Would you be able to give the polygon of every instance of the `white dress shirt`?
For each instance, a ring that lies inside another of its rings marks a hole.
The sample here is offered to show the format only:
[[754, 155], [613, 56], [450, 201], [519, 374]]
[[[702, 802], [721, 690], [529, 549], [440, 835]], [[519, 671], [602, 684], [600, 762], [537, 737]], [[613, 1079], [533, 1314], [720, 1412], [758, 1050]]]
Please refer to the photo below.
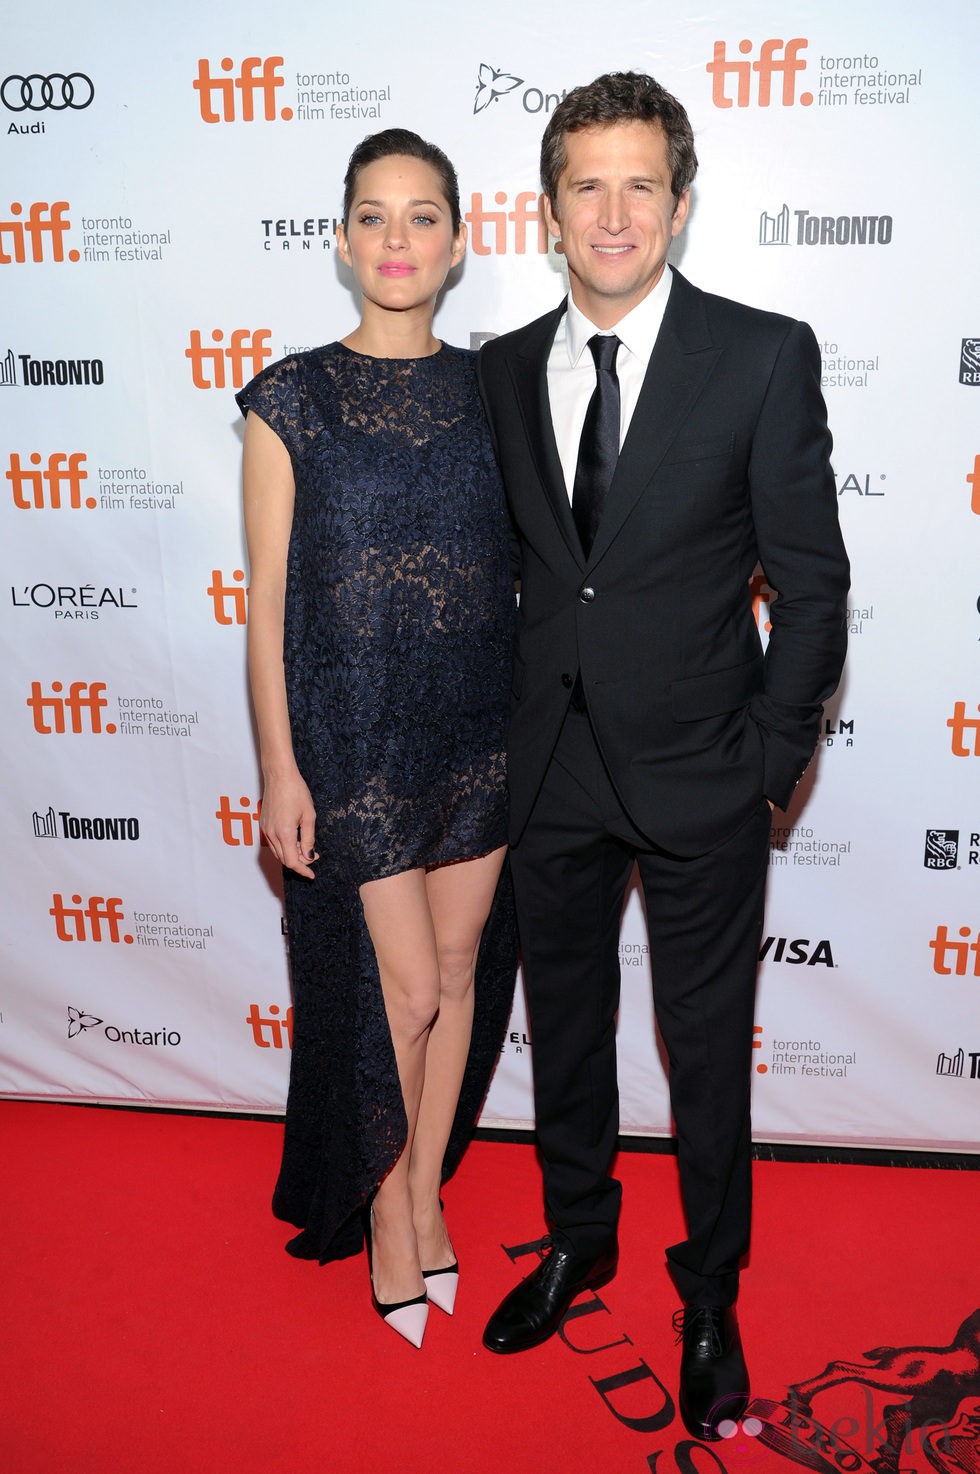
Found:
[[587, 342], [596, 334], [617, 336], [621, 342], [616, 364], [621, 400], [620, 447], [624, 442], [662, 322], [672, 283], [672, 273], [666, 266], [658, 282], [642, 301], [611, 329], [598, 330], [576, 306], [569, 294], [567, 310], [560, 321], [547, 364], [547, 380], [552, 418], [568, 496], [571, 502], [581, 436], [588, 405], [596, 385], [596, 367]]

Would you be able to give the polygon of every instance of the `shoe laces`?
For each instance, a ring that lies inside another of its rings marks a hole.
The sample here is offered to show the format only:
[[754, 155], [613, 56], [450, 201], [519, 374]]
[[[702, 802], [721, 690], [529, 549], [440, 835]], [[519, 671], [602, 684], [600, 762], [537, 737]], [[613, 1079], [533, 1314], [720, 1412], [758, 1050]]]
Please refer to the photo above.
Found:
[[676, 1311], [672, 1318], [672, 1324], [676, 1334], [675, 1344], [681, 1343], [689, 1327], [698, 1341], [707, 1341], [712, 1355], [719, 1356], [724, 1354], [725, 1349], [721, 1336], [721, 1317], [716, 1307], [691, 1307], [685, 1306]]

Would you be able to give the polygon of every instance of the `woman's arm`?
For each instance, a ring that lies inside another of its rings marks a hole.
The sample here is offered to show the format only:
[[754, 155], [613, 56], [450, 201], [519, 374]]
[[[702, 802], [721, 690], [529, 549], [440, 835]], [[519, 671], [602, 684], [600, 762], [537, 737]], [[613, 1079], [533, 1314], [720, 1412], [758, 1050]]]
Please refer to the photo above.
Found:
[[310, 792], [297, 767], [290, 732], [283, 662], [283, 639], [287, 557], [294, 502], [294, 482], [289, 454], [277, 434], [253, 410], [246, 418], [243, 465], [244, 516], [250, 566], [250, 584], [247, 637], [249, 679], [258, 732], [264, 788], [260, 823], [274, 854], [284, 866], [307, 878], [315, 878], [309, 863], [313, 858], [315, 810]]

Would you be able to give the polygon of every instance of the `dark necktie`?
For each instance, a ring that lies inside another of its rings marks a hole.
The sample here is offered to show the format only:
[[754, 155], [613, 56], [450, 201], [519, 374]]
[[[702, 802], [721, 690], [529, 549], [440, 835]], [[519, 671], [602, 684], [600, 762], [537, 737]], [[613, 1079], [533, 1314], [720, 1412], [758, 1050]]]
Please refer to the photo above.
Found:
[[572, 511], [584, 553], [589, 554], [601, 518], [605, 497], [614, 473], [619, 453], [620, 431], [620, 392], [615, 363], [620, 340], [614, 335], [594, 335], [588, 344], [595, 362], [597, 383], [587, 409], [580, 442], [573, 489]]

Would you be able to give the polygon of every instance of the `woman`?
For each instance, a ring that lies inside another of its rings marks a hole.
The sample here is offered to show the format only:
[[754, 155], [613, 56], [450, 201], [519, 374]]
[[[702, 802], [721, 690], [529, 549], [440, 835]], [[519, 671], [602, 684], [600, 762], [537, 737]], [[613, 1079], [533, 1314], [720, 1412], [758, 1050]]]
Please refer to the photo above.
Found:
[[504, 499], [476, 387], [474, 355], [441, 343], [431, 329], [437, 295], [466, 248], [455, 171], [443, 152], [406, 130], [390, 129], [363, 140], [349, 161], [338, 249], [363, 295], [361, 322], [340, 342], [272, 364], [237, 396], [246, 419], [244, 458], [245, 521], [250, 560], [249, 669], [264, 777], [261, 826], [283, 867], [296, 1014], [285, 1145], [273, 1211], [302, 1229], [289, 1251], [324, 1262], [359, 1251], [367, 1203], [373, 1306], [414, 1345], [421, 1345], [430, 1300], [452, 1314], [459, 1268], [442, 1214], [440, 1188], [465, 1147], [499, 1048], [513, 989], [516, 947], [510, 894], [498, 883], [504, 856], [504, 736], [514, 610]]

